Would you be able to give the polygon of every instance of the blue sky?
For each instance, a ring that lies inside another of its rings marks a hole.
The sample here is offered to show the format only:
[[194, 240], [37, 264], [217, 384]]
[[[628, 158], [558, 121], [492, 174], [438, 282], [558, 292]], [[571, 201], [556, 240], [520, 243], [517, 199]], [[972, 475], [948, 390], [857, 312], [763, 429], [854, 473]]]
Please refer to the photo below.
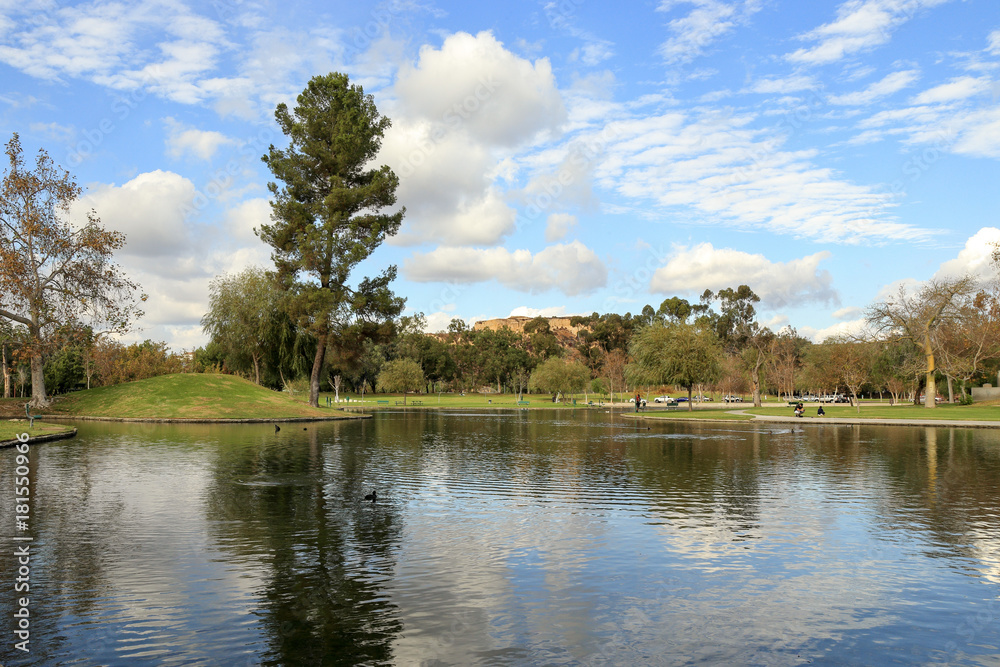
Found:
[[251, 231], [268, 220], [266, 147], [284, 141], [272, 118], [276, 103], [293, 101], [311, 76], [341, 70], [363, 86], [393, 123], [378, 159], [400, 174], [399, 202], [408, 208], [403, 227], [355, 275], [371, 275], [391, 263], [400, 267], [395, 289], [439, 331], [454, 317], [471, 320], [520, 314], [634, 313], [676, 294], [694, 300], [705, 290], [747, 283], [761, 296], [760, 319], [774, 328], [790, 325], [815, 340], [858, 327], [866, 305], [905, 284], [969, 272], [987, 277], [991, 244], [1000, 240], [1000, 5], [994, 0], [670, 0], [608, 4], [591, 0], [517, 1], [494, 5], [451, 2], [315, 3], [242, 0], [66, 3], [0, 0], [0, 123], [4, 142], [17, 131], [27, 152], [43, 147], [87, 189], [76, 216], [93, 207], [105, 225], [125, 232], [129, 241], [118, 261], [150, 296], [138, 338], [163, 339], [179, 350], [205, 343], [200, 324], [212, 277], [251, 265], [270, 266], [269, 251]]

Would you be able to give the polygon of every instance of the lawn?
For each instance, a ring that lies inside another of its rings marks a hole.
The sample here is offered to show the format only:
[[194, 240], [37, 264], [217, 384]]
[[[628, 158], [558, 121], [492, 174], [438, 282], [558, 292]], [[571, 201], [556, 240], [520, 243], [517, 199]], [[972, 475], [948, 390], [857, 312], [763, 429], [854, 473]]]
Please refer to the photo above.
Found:
[[29, 423], [27, 420], [21, 421], [2, 420], [0, 423], [0, 442], [8, 441], [16, 439], [19, 434], [27, 433], [33, 437], [53, 434], [71, 431], [73, 427], [44, 423], [36, 420], [33, 428], [29, 428]]
[[[1000, 406], [992, 405], [974, 405], [940, 404], [932, 409], [907, 404], [891, 406], [887, 404], [873, 403], [861, 403], [860, 415], [857, 408], [846, 405], [823, 405], [827, 417], [874, 419], [946, 420], [977, 421], [1000, 421]], [[779, 407], [747, 408], [747, 413], [771, 416], [793, 416], [793, 407]], [[817, 404], [806, 404], [806, 417], [816, 417]]]
[[173, 374], [107, 387], [102, 387], [73, 393], [58, 400], [49, 412], [54, 415], [142, 419], [250, 419], [323, 418], [348, 415], [340, 411], [322, 407], [317, 409], [307, 405], [305, 400], [258, 386], [247, 380], [231, 375], [197, 374]]

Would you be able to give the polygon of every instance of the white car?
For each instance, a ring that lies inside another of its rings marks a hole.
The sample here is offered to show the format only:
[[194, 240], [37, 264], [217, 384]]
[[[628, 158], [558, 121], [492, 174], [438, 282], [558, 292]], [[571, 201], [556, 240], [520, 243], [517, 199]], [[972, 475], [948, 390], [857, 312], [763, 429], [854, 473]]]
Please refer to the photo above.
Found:
[[[642, 406], [646, 406], [647, 404], [647, 400], [645, 399], [640, 399], [640, 405]], [[634, 404], [636, 402], [634, 397], [633, 397], [629, 399], [629, 402]]]
[[667, 396], [659, 396], [654, 398], [654, 403], [664, 403], [668, 405], [674, 404], [675, 405], [677, 404], [677, 400], [671, 397]]
[[742, 401], [741, 397], [736, 396], [732, 395], [726, 395], [723, 399], [723, 401], [728, 403], [733, 402], [742, 402]]

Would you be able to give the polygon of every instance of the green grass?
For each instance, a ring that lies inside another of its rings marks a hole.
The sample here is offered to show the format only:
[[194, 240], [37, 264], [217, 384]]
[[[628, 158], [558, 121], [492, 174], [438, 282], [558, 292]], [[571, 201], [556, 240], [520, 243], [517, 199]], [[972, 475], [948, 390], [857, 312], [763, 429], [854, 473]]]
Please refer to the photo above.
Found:
[[[526, 406], [517, 406], [517, 394], [490, 394], [468, 393], [464, 396], [450, 393], [440, 394], [406, 394], [406, 403], [409, 408], [415, 399], [425, 408], [472, 408], [495, 407], [514, 408]], [[363, 407], [367, 409], [386, 407], [385, 405], [379, 406], [377, 401], [388, 401], [388, 408], [395, 408], [397, 400], [402, 408], [403, 394], [366, 394], [362, 403], [359, 395], [351, 393], [349, 402], [343, 402], [347, 394], [341, 392], [341, 407]], [[573, 408], [572, 399], [561, 403], [553, 403], [550, 395], [531, 395], [525, 394], [522, 399], [529, 402], [528, 408]], [[324, 404], [327, 396], [333, 398], [333, 392], [321, 392], [320, 403]], [[585, 407], [583, 395], [579, 395], [576, 407]], [[621, 406], [620, 402], [615, 404]]]
[[49, 412], [59, 415], [122, 418], [178, 419], [252, 419], [319, 418], [344, 415], [342, 411], [308, 406], [304, 398], [296, 398], [258, 386], [247, 380], [231, 375], [197, 374], [172, 374], [109, 387], [103, 387], [77, 392], [60, 398]]
[[[992, 405], [971, 405], [967, 406], [947, 404], [940, 404], [932, 409], [916, 406], [910, 404], [890, 406], [886, 404], [873, 403], [869, 404], [862, 402], [859, 415], [857, 408], [846, 405], [823, 405], [827, 417], [874, 419], [946, 420], [979, 421], [1000, 421], [1000, 406]], [[793, 416], [793, 407], [787, 406], [780, 408], [748, 408], [747, 413], [772, 416]], [[816, 417], [817, 404], [805, 403], [807, 417]]]
[[29, 421], [2, 420], [0, 423], [0, 442], [12, 440], [16, 439], [19, 434], [27, 433], [33, 437], [44, 435], [48, 435], [71, 431], [73, 427], [53, 424], [44, 423], [36, 420], [33, 428], [29, 428]]

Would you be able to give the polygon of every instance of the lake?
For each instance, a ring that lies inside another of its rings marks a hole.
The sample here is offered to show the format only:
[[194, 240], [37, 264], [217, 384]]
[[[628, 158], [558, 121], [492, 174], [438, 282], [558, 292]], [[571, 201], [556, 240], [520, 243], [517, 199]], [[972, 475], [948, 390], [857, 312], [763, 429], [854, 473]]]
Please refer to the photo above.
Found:
[[[598, 410], [561, 411], [396, 411], [362, 421], [272, 425], [154, 425], [83, 423], [75, 439], [30, 447], [31, 516], [27, 532], [14, 528], [15, 450], [0, 450], [0, 664], [14, 665], [642, 665], [731, 664], [754, 665], [1000, 665], [1000, 430], [684, 422], [641, 425]], [[30, 654], [15, 649], [16, 610], [23, 595], [30, 595]], [[30, 544], [30, 593], [14, 593], [19, 566], [12, 554]], [[377, 489], [376, 503], [362, 498]]]

